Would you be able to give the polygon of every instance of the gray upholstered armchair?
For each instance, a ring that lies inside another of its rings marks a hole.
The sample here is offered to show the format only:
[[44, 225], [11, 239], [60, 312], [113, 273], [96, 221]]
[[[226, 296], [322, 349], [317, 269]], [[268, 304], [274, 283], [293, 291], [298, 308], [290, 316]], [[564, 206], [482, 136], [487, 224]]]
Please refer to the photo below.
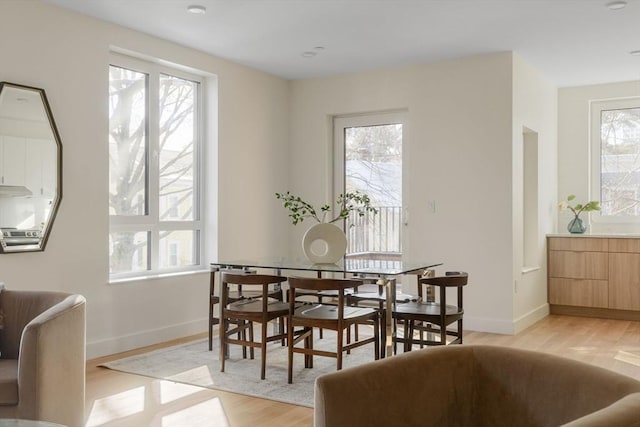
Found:
[[7, 290], [0, 286], [0, 418], [15, 418], [41, 420], [59, 423], [71, 427], [84, 426], [85, 385], [85, 300], [82, 296], [58, 292], [22, 291]]

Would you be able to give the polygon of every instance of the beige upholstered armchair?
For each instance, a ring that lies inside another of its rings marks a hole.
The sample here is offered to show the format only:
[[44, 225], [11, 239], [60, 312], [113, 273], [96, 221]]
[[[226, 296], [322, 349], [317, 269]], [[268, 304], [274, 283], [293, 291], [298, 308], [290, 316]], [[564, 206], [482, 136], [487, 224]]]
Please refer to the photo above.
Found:
[[423, 349], [321, 376], [315, 382], [315, 427], [374, 427], [378, 426], [429, 427], [441, 426], [508, 427], [556, 427], [563, 425], [574, 427], [640, 427], [640, 382], [608, 370], [566, 358], [535, 352], [502, 347], [458, 345]]
[[0, 418], [18, 418], [50, 421], [72, 427], [84, 427], [85, 382], [85, 300], [82, 296], [58, 292], [14, 291], [0, 287], [0, 394]]

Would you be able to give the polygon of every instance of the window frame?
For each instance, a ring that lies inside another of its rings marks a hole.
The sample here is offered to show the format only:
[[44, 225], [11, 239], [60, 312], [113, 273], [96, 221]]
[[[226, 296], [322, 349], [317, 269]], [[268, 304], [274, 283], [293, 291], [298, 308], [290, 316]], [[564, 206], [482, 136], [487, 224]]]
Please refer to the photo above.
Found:
[[[626, 97], [624, 98], [617, 98], [593, 100], [589, 102], [589, 119], [590, 127], [589, 131], [590, 153], [590, 172], [589, 170], [590, 184], [589, 186], [590, 194], [589, 200], [596, 200], [602, 203], [601, 197], [602, 193], [601, 180], [601, 158], [602, 154], [601, 141], [601, 111], [640, 108], [640, 97]], [[640, 215], [636, 216], [624, 216], [604, 215], [600, 212], [591, 212], [590, 219], [592, 223], [604, 225], [609, 224], [640, 224]]]
[[[109, 215], [109, 234], [120, 232], [139, 232], [148, 233], [147, 260], [147, 269], [127, 272], [109, 273], [109, 282], [134, 279], [140, 279], [202, 270], [204, 266], [205, 251], [204, 244], [205, 227], [204, 212], [205, 207], [204, 174], [205, 143], [204, 120], [204, 96], [206, 92], [205, 77], [162, 64], [113, 52], [110, 56], [109, 66], [119, 67], [146, 74], [148, 78], [147, 83], [147, 114], [146, 119], [147, 135], [145, 160], [147, 181], [146, 185], [147, 215]], [[160, 181], [159, 166], [160, 158], [158, 129], [160, 116], [158, 106], [159, 79], [161, 74], [167, 75], [197, 83], [195, 119], [197, 123], [194, 127], [194, 172], [193, 219], [182, 221], [171, 220], [167, 221], [160, 221], [160, 198], [159, 189]], [[178, 267], [160, 268], [160, 232], [192, 231], [194, 236], [193, 246], [194, 264]]]

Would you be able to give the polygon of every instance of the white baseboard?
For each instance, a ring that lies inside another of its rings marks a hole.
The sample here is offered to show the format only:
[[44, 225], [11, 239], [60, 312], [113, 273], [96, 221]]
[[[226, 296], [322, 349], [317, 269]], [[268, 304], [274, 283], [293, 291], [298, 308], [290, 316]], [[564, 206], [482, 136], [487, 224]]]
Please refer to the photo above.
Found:
[[540, 320], [549, 315], [550, 311], [549, 304], [545, 303], [540, 306], [521, 316], [514, 321], [514, 330], [515, 334], [520, 332], [539, 321]]
[[545, 303], [522, 316], [512, 321], [499, 319], [486, 318], [469, 316], [465, 313], [464, 320], [464, 329], [467, 330], [500, 334], [515, 335], [545, 317], [549, 314], [549, 305]]
[[465, 312], [464, 319], [464, 330], [502, 334], [510, 335], [514, 334], [514, 324], [512, 321], [490, 318], [485, 318], [469, 316]]
[[198, 320], [156, 329], [136, 332], [132, 334], [100, 340], [88, 342], [86, 348], [88, 360], [103, 356], [109, 355], [164, 342], [183, 337], [202, 333], [207, 331], [208, 323], [206, 318]]

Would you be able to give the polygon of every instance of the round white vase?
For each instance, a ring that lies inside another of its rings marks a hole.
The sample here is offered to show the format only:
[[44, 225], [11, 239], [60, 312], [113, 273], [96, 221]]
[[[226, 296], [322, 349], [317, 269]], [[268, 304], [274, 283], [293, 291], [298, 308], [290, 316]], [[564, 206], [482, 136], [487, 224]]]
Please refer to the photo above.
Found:
[[336, 225], [328, 223], [320, 223], [314, 225], [308, 229], [304, 235], [302, 242], [303, 250], [306, 257], [315, 264], [333, 264], [339, 261], [345, 255], [347, 247], [347, 241], [345, 233]]

